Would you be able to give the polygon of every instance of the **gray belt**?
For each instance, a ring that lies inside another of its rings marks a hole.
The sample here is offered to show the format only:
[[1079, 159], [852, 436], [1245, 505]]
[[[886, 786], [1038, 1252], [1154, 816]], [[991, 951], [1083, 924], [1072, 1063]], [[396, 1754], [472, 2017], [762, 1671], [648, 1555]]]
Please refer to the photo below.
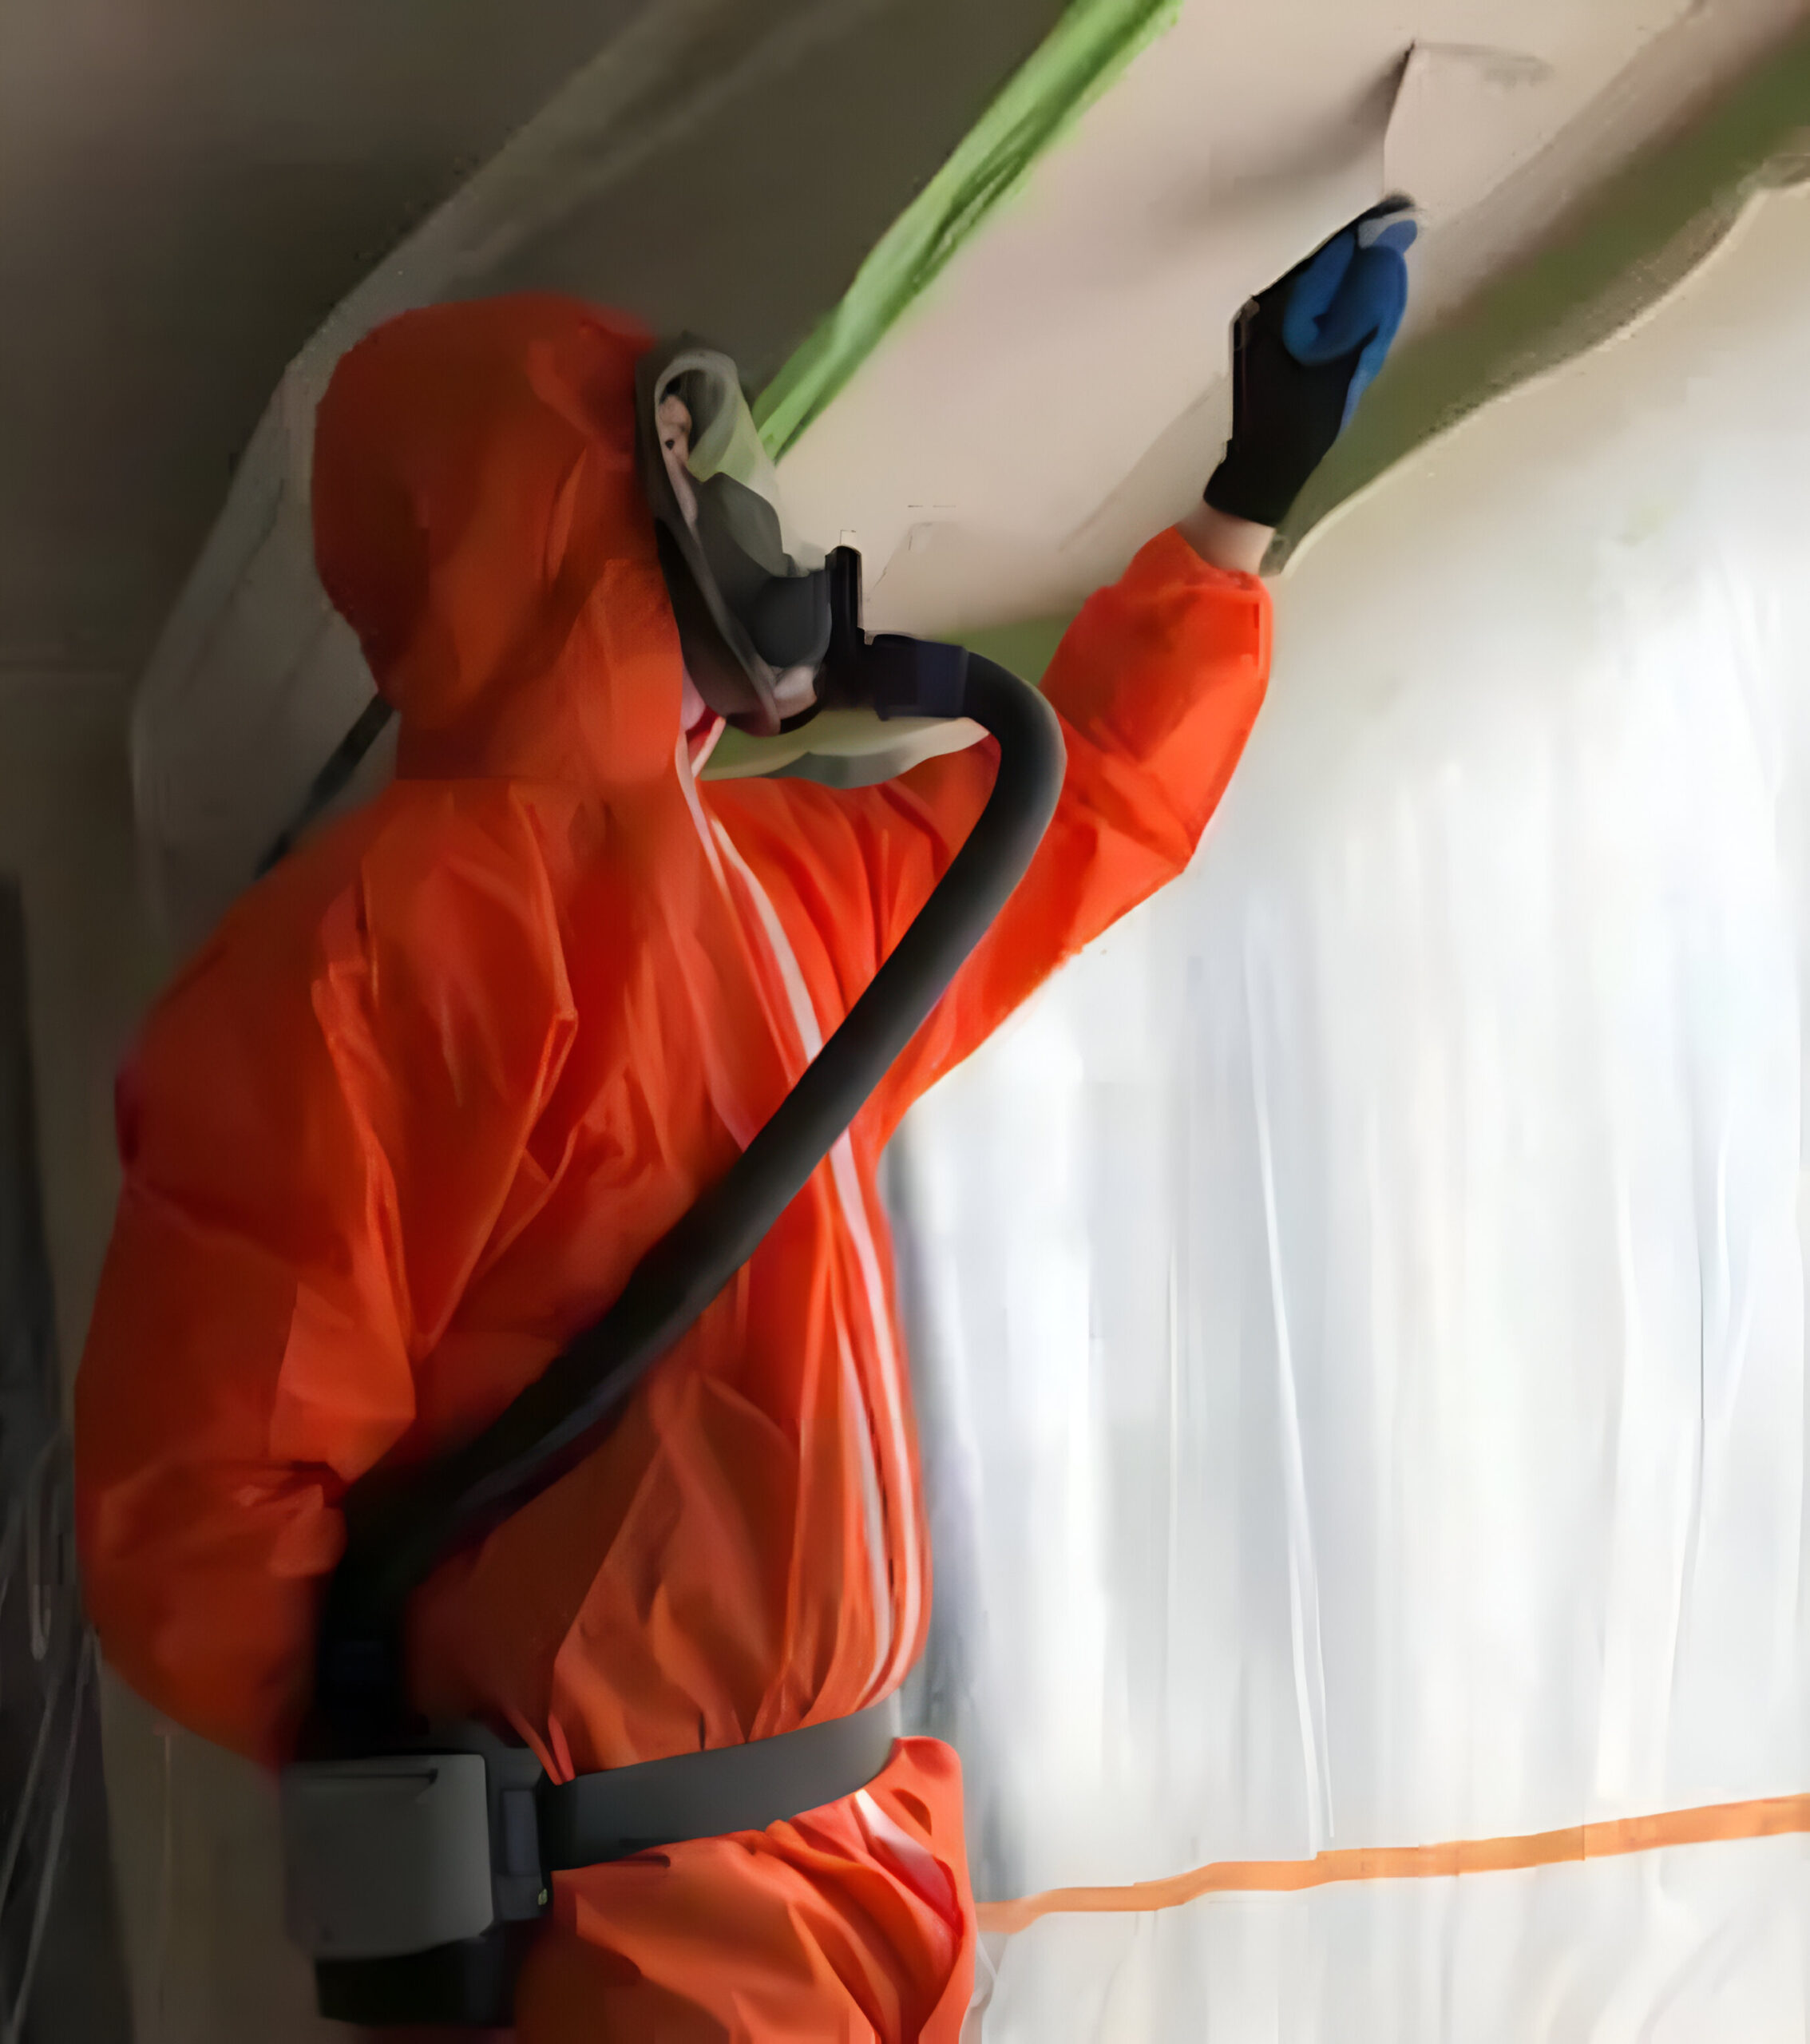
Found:
[[537, 1796], [541, 1862], [549, 1872], [596, 1865], [682, 1840], [765, 1828], [846, 1797], [867, 1786], [885, 1767], [900, 1726], [897, 1698], [890, 1697], [859, 1713], [766, 1739], [586, 1774], [565, 1784], [543, 1785]]
[[852, 1715], [774, 1737], [549, 1782], [532, 1753], [472, 1725], [440, 1730], [414, 1750], [288, 1767], [281, 1784], [288, 1932], [315, 1960], [343, 1966], [394, 1961], [486, 1936], [501, 1926], [529, 1922], [547, 1908], [550, 1876], [690, 1840], [764, 1828], [840, 1800], [867, 1786], [885, 1766], [900, 1725], [896, 1697]]

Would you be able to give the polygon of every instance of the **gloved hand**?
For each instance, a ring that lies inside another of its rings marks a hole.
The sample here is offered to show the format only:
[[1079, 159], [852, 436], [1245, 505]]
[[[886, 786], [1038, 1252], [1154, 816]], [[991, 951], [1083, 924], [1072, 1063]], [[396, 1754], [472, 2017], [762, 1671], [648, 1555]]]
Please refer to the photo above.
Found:
[[1206, 487], [1205, 501], [1220, 512], [1264, 526], [1276, 526], [1347, 423], [1360, 395], [1382, 365], [1406, 309], [1408, 285], [1404, 254], [1417, 234], [1410, 200], [1397, 196], [1360, 215], [1242, 309], [1234, 331], [1234, 429], [1225, 458]]

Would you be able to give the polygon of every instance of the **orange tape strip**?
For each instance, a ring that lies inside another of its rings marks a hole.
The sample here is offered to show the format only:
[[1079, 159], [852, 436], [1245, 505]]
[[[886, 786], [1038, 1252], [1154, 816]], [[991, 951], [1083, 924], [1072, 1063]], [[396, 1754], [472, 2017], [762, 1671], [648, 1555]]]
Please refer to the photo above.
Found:
[[1523, 1869], [1679, 1846], [1810, 1832], [1810, 1793], [1595, 1823], [1541, 1833], [1412, 1847], [1338, 1849], [1322, 1852], [1311, 1860], [1217, 1863], [1169, 1878], [1123, 1886], [1058, 1889], [1023, 1899], [979, 1905], [979, 1927], [984, 1932], [1013, 1932], [1054, 1913], [1144, 1912], [1174, 1907], [1212, 1893], [1295, 1892], [1339, 1883], [1431, 1878]]

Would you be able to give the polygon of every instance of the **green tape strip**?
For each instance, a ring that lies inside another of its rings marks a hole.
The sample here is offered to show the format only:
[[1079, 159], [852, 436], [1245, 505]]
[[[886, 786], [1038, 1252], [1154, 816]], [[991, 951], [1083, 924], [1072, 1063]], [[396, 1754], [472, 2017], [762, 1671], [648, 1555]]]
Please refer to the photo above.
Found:
[[901, 315], [933, 281], [999, 203], [1019, 188], [1035, 161], [1117, 77], [1137, 53], [1178, 19], [1182, 0], [1073, 0], [1057, 24], [926, 187], [867, 256], [841, 302], [796, 351], [757, 400], [754, 413], [763, 440], [775, 459], [792, 446], [846, 383]]

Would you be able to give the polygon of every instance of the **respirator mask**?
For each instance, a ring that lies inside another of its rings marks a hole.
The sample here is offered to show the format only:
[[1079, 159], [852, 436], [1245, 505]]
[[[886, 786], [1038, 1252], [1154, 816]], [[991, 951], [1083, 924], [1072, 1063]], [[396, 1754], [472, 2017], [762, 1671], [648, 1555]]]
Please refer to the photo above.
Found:
[[685, 335], [644, 356], [636, 374], [637, 454], [644, 487], [655, 520], [660, 562], [676, 620], [687, 671], [702, 700], [738, 730], [769, 738], [817, 707], [819, 671], [830, 651], [832, 632], [830, 578], [822, 554], [802, 542], [787, 525], [774, 465], [760, 438], [732, 361], [727, 356]]

